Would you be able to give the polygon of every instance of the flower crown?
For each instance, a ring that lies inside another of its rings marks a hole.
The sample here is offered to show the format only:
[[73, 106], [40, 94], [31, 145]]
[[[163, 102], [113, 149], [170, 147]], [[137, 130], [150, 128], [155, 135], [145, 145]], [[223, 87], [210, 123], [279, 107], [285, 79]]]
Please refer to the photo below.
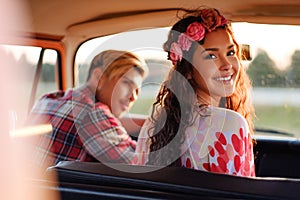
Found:
[[185, 33], [181, 33], [178, 37], [178, 38], [177, 42], [173, 42], [171, 45], [170, 50], [170, 59], [174, 65], [175, 65], [178, 61], [182, 61], [183, 51], [189, 51], [190, 48], [192, 44], [192, 41], [201, 41], [205, 36], [205, 32], [210, 32], [216, 29], [217, 27], [222, 26], [229, 23], [228, 22], [224, 16], [220, 15], [218, 11], [215, 9], [203, 9], [200, 14], [201, 22], [196, 21], [190, 24], [187, 28]]

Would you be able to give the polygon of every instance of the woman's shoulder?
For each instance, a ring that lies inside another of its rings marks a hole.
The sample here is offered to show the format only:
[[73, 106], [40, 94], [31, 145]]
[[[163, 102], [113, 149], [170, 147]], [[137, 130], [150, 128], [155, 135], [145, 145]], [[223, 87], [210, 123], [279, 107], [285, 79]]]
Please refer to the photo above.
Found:
[[229, 109], [217, 107], [211, 107], [211, 114], [214, 122], [218, 121], [226, 126], [237, 127], [244, 127], [248, 129], [248, 124], [245, 118], [239, 113], [235, 111]]
[[210, 107], [210, 108], [212, 115], [218, 115], [224, 117], [222, 116], [226, 116], [226, 118], [232, 118], [241, 119], [245, 119], [241, 114], [233, 110], [228, 109], [219, 107]]

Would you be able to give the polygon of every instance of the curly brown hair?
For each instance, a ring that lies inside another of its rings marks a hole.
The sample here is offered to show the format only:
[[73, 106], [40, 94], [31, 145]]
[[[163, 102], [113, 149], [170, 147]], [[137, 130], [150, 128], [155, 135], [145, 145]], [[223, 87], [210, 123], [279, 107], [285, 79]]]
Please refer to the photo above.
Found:
[[[148, 164], [155, 165], [159, 165], [180, 166], [180, 162], [181, 146], [185, 138], [184, 134], [187, 127], [193, 123], [192, 111], [196, 101], [197, 101], [196, 90], [196, 83], [194, 79], [188, 78], [193, 69], [193, 65], [190, 62], [197, 45], [205, 43], [205, 37], [203, 39], [197, 42], [193, 42], [189, 51], [183, 53], [182, 60], [177, 62], [171, 70], [167, 78], [162, 84], [159, 92], [153, 105], [152, 110], [151, 118], [153, 122], [154, 126], [150, 128], [148, 133], [150, 138], [150, 152], [157, 152], [155, 153], [150, 153]], [[236, 111], [246, 118], [252, 135], [254, 127], [252, 119], [254, 115], [254, 110], [251, 103], [250, 94], [252, 88], [251, 83], [245, 71], [244, 67], [241, 65], [236, 84], [236, 88], [232, 96], [221, 98], [220, 106], [229, 109]], [[202, 10], [193, 10], [188, 12], [185, 16], [174, 25], [168, 35], [168, 39], [163, 46], [164, 50], [168, 53], [168, 59], [170, 59], [170, 47], [173, 42], [178, 40], [178, 36], [186, 31], [188, 25], [196, 21], [201, 22], [202, 18], [198, 15]], [[232, 31], [230, 25], [226, 24], [216, 28], [225, 30], [231, 35], [238, 52], [239, 63], [241, 60], [241, 50], [239, 45], [235, 39]], [[206, 105], [199, 105], [205, 107]]]

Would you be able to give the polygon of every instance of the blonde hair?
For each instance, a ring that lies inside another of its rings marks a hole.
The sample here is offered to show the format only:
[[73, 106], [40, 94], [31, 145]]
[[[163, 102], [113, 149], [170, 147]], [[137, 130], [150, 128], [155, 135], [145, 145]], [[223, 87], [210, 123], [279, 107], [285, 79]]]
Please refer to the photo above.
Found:
[[103, 75], [104, 75], [110, 79], [122, 75], [132, 68], [134, 68], [144, 77], [146, 77], [148, 73], [148, 68], [145, 63], [143, 59], [132, 53], [127, 51], [113, 50], [107, 50], [102, 52], [95, 56], [91, 63], [88, 74], [87, 80], [89, 80], [91, 76], [94, 69], [97, 68], [101, 68], [103, 71]]

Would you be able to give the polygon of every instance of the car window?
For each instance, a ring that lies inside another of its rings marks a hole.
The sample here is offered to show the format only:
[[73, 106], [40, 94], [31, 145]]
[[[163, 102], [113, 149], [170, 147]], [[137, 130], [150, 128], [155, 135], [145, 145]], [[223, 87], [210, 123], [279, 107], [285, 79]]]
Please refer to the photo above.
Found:
[[86, 80], [89, 64], [94, 56], [101, 51], [109, 49], [114, 49], [127, 50], [135, 53], [144, 59], [149, 69], [149, 74], [143, 83], [138, 99], [129, 112], [139, 114], [150, 114], [152, 104], [155, 98], [161, 84], [171, 67], [171, 63], [165, 59], [167, 57], [166, 53], [162, 49], [162, 44], [166, 39], [169, 28], [155, 28], [157, 29], [141, 30], [136, 30], [114, 35], [93, 39], [81, 45], [76, 56], [75, 79], [76, 86], [83, 84]]
[[300, 76], [300, 42], [298, 38], [300, 33], [300, 26], [254, 24], [248, 23], [234, 23], [233, 28], [238, 42], [250, 44], [252, 49], [252, 61], [243, 63], [248, 67], [247, 71], [253, 83], [253, 102], [257, 116], [255, 122], [256, 128], [261, 130], [266, 133], [285, 135], [289, 136], [292, 134], [296, 137], [300, 137]]
[[[300, 41], [297, 39], [300, 34], [300, 26], [286, 26], [243, 23], [233, 23], [232, 26], [236, 36], [237, 41], [241, 44], [249, 44], [251, 48], [252, 61], [242, 61], [253, 83], [253, 95], [252, 99], [256, 112], [255, 126], [257, 130], [257, 134], [277, 134], [298, 137], [300, 136], [300, 87]], [[166, 60], [166, 54], [162, 49], [162, 45], [166, 38], [169, 28], [161, 28], [138, 31], [137, 30], [95, 39], [89, 41], [83, 44], [79, 49], [76, 58], [76, 86], [85, 82], [88, 64], [95, 54], [100, 51], [111, 48], [122, 49], [132, 51], [144, 57], [150, 69], [150, 73], [143, 85], [142, 91], [137, 102], [133, 107], [130, 112], [141, 114], [149, 114], [151, 105], [155, 99], [159, 86], [168, 72], [171, 66], [170, 62]], [[281, 32], [286, 30], [286, 33]]]
[[38, 69], [38, 62], [41, 54], [42, 48], [38, 47], [29, 46], [9, 45], [1, 45], [2, 48], [11, 56], [14, 61], [14, 65], [13, 65], [16, 69], [15, 71], [21, 74], [18, 87], [18, 95], [22, 101], [22, 106], [26, 105], [25, 107], [13, 109], [10, 112], [10, 118], [11, 128], [13, 129], [21, 126], [34, 103], [34, 102], [44, 94], [48, 92], [58, 90], [57, 69], [56, 65], [58, 56], [56, 51], [51, 49], [43, 49], [43, 58], [41, 61], [41, 67], [42, 68]]

